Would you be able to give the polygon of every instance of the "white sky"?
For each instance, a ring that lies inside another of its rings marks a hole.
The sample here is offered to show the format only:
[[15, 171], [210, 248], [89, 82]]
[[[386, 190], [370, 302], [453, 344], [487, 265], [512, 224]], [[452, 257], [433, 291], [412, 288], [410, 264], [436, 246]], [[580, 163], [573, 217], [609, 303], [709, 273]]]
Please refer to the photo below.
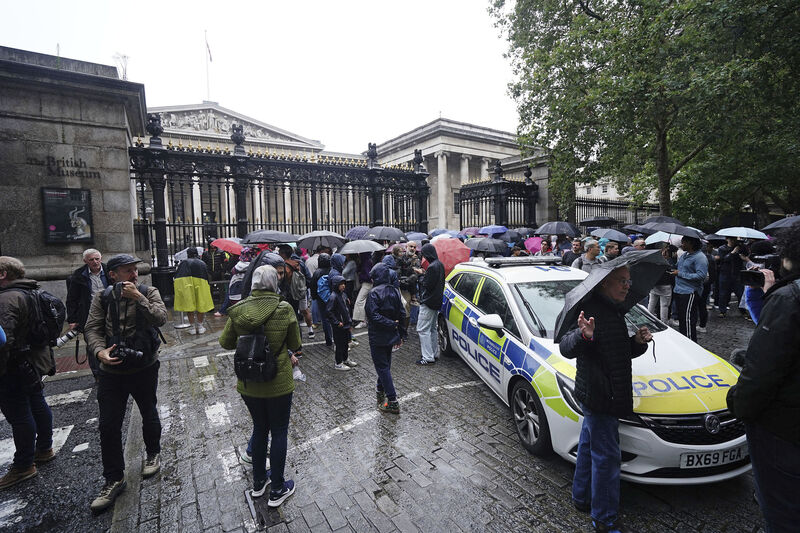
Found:
[[508, 61], [501, 56], [507, 47], [487, 10], [489, 0], [355, 0], [207, 1], [31, 0], [4, 3], [0, 20], [0, 45], [56, 55], [57, 43], [63, 57], [113, 65], [115, 53], [128, 55], [128, 80], [144, 83], [148, 106], [195, 104], [206, 99], [206, 53], [203, 30], [207, 30], [213, 60], [210, 64], [210, 99], [220, 105], [300, 135], [322, 141], [328, 150], [356, 153], [366, 150], [368, 142], [383, 142], [440, 116], [512, 132], [518, 127], [515, 106], [506, 89], [512, 77]]

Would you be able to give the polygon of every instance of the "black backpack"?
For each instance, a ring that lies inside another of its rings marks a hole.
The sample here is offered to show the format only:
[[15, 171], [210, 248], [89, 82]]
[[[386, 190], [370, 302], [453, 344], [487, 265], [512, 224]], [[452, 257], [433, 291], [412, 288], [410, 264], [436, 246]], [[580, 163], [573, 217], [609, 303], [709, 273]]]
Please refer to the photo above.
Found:
[[37, 289], [12, 288], [26, 295], [30, 314], [27, 343], [34, 347], [55, 346], [56, 340], [61, 334], [66, 318], [66, 307], [57, 297], [46, 291]]
[[257, 331], [250, 334], [242, 335], [238, 338], [236, 350], [234, 356], [234, 373], [246, 385], [247, 381], [258, 382], [267, 382], [273, 380], [277, 374], [277, 359], [266, 338], [262, 324]]

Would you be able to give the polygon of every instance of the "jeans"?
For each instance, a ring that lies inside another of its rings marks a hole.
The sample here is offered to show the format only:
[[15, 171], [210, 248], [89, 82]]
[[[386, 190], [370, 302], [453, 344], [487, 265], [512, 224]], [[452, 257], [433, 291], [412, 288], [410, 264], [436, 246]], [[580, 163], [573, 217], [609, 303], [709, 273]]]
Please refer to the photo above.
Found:
[[354, 305], [353, 315], [352, 317], [354, 321], [366, 321], [366, 316], [365, 307], [368, 295], [373, 286], [372, 282], [363, 282], [360, 289]]
[[421, 306], [420, 305], [416, 305], [411, 307], [410, 316], [410, 324], [416, 324], [418, 321], [419, 311]]
[[370, 344], [370, 351], [374, 366], [378, 377], [376, 387], [376, 392], [384, 392], [389, 401], [396, 401], [397, 397], [391, 373], [392, 345], [376, 345]]
[[437, 329], [438, 310], [432, 309], [423, 303], [420, 307], [417, 323], [417, 328], [421, 349], [422, 359], [428, 362], [434, 362], [438, 355], [438, 341], [436, 327]]
[[321, 324], [322, 320], [321, 315], [320, 306], [319, 302], [313, 298], [311, 308], [312, 316], [312, 320], [313, 324]]
[[349, 344], [351, 337], [349, 328], [343, 327], [338, 327], [338, 325], [333, 327], [333, 337], [335, 344], [335, 361], [337, 365], [347, 360]]
[[675, 293], [674, 298], [676, 302], [679, 324], [679, 332], [696, 342], [697, 338], [697, 334], [696, 330], [699, 312], [699, 295], [694, 292], [690, 294], [685, 294]]
[[[324, 334], [326, 345], [330, 346], [333, 342], [333, 336], [332, 325], [328, 320], [325, 312], [321, 312], [321, 321], [322, 327]], [[318, 305], [321, 309], [325, 307], [326, 303], [318, 300]]]
[[719, 292], [717, 301], [720, 313], [724, 314], [727, 313], [732, 291], [736, 294], [738, 300], [741, 301], [744, 287], [737, 277], [735, 278], [728, 275], [721, 275], [719, 278]]
[[103, 467], [103, 475], [108, 483], [123, 479], [125, 467], [121, 437], [121, 429], [126, 410], [128, 397], [132, 396], [138, 407], [142, 417], [142, 433], [147, 454], [160, 453], [161, 425], [157, 408], [157, 392], [159, 361], [135, 374], [116, 374], [100, 371], [97, 393], [99, 408], [99, 426]]
[[33, 388], [24, 385], [17, 371], [13, 370], [0, 377], [0, 410], [11, 426], [15, 449], [13, 466], [18, 469], [28, 469], [34, 462], [35, 450], [45, 451], [52, 447], [52, 413], [44, 397], [41, 385]]
[[591, 503], [591, 515], [593, 519], [609, 526], [613, 525], [617, 518], [619, 504], [621, 456], [619, 444], [619, 420], [611, 415], [593, 413], [582, 405], [584, 417], [579, 440], [576, 465], [572, 490], [572, 499], [581, 504]]
[[[274, 398], [259, 398], [241, 395], [251, 415], [254, 426], [251, 442], [266, 442], [271, 435], [270, 457], [271, 469], [271, 490], [280, 490], [284, 484], [284, 473], [286, 461], [289, 423], [292, 399], [292, 393]], [[252, 450], [253, 478], [255, 487], [260, 487], [266, 480], [266, 446], [254, 446]]]
[[747, 439], [755, 482], [757, 498], [765, 520], [767, 533], [797, 531], [797, 525], [800, 520], [800, 501], [797, 496], [797, 490], [800, 485], [800, 446], [781, 439], [755, 423], [746, 423]]
[[667, 323], [669, 317], [670, 305], [672, 297], [672, 285], [657, 285], [650, 290], [649, 298], [648, 309], [651, 314], [659, 317], [662, 322]]

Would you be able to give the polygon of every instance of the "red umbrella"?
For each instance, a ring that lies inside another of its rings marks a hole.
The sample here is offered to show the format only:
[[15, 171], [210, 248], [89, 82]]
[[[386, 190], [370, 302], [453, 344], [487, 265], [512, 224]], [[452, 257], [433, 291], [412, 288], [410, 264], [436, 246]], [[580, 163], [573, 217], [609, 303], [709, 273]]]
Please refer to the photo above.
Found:
[[441, 261], [445, 268], [445, 276], [449, 274], [457, 264], [469, 261], [470, 254], [471, 250], [458, 239], [439, 239], [431, 243], [436, 249], [439, 261]]
[[234, 240], [223, 238], [214, 239], [210, 244], [215, 247], [223, 251], [236, 255], [240, 255], [243, 247], [242, 244], [238, 243]]

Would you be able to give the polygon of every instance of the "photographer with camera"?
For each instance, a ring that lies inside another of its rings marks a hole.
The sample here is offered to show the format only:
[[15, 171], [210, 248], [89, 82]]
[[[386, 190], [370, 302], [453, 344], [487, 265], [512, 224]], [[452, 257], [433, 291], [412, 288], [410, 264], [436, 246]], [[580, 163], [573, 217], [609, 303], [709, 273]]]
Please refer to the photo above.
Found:
[[759, 322], [751, 338], [738, 382], [727, 394], [728, 407], [735, 416], [745, 422], [747, 439], [756, 488], [756, 495], [765, 519], [767, 532], [795, 531], [800, 520], [800, 501], [797, 497], [797, 481], [800, 477], [800, 327], [800, 224], [782, 231], [778, 237], [778, 250], [781, 261], [781, 279], [766, 291]]
[[158, 327], [166, 323], [166, 309], [157, 288], [138, 285], [137, 263], [142, 261], [126, 253], [112, 257], [108, 264], [108, 273], [113, 284], [94, 297], [85, 328], [85, 337], [90, 353], [99, 360], [99, 381], [97, 395], [99, 407], [99, 423], [103, 472], [106, 483], [91, 505], [93, 511], [98, 512], [108, 508], [125, 487], [124, 471], [125, 467], [121, 439], [121, 430], [128, 398], [132, 396], [140, 411], [143, 425], [142, 432], [147, 454], [142, 473], [143, 478], [151, 476], [160, 470], [160, 445], [161, 425], [156, 405], [159, 362], [157, 353], [160, 343]]
[[5, 489], [37, 475], [36, 465], [52, 460], [54, 456], [52, 445], [52, 413], [43, 395], [42, 374], [55, 374], [55, 365], [49, 344], [36, 345], [30, 337], [36, 311], [32, 307], [34, 300], [27, 295], [39, 287], [36, 281], [25, 278], [25, 267], [18, 259], [7, 256], [0, 256], [0, 326], [5, 333], [6, 343], [0, 347], [0, 410], [11, 426], [15, 448], [12, 467], [0, 480], [0, 489]]
[[[106, 272], [108, 267], [102, 263], [102, 255], [98, 250], [91, 248], [84, 251], [82, 257], [85, 264], [74, 271], [66, 281], [67, 291], [66, 307], [67, 311], [67, 320], [70, 329], [63, 338], [61, 345], [82, 332], [86, 322], [93, 297], [97, 292], [101, 292], [110, 284]], [[96, 358], [90, 357], [87, 349], [87, 358], [93, 374], [97, 381], [98, 365]], [[76, 346], [76, 357], [78, 352]]]

